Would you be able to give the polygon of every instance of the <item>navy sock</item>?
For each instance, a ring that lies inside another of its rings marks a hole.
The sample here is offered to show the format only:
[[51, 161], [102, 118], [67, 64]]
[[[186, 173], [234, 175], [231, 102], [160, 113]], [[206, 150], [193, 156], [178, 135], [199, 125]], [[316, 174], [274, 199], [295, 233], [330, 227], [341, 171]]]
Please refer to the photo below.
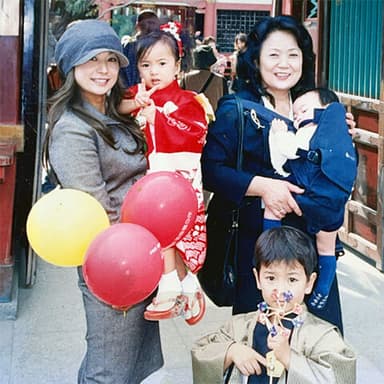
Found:
[[263, 229], [264, 231], [270, 229], [274, 228], [281, 227], [281, 221], [276, 219], [268, 219], [264, 218], [263, 225]]
[[336, 270], [336, 257], [333, 255], [319, 255], [319, 262], [318, 260], [319, 268], [319, 274], [317, 278], [316, 285], [316, 291], [321, 294], [325, 296], [329, 294], [330, 289], [335, 276]]
[[324, 307], [326, 303], [336, 272], [336, 257], [333, 255], [319, 255], [319, 262], [318, 260], [319, 268], [318, 275], [313, 292], [310, 299], [310, 305], [311, 305], [320, 309]]

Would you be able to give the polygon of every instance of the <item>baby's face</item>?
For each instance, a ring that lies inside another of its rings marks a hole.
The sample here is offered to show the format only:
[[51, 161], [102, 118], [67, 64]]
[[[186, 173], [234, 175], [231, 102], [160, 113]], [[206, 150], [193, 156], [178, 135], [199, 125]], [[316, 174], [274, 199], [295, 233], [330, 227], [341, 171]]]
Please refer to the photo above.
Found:
[[295, 128], [298, 129], [301, 122], [305, 120], [314, 118], [314, 108], [323, 108], [318, 95], [316, 92], [309, 92], [297, 98], [293, 104], [294, 124]]

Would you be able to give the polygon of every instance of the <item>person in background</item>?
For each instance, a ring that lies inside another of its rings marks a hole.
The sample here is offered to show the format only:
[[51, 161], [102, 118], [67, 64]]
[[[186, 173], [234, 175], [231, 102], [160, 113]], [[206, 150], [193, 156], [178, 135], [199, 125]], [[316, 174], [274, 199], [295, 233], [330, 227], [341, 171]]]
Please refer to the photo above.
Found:
[[123, 52], [128, 59], [130, 64], [129, 66], [121, 69], [121, 76], [125, 87], [129, 87], [136, 84], [140, 82], [140, 79], [137, 67], [136, 59], [136, 55], [137, 41], [143, 36], [151, 32], [160, 30], [161, 21], [157, 16], [155, 12], [150, 9], [144, 9], [139, 13], [137, 18], [136, 29], [137, 33], [133, 37], [123, 36], [122, 41], [123, 48]]
[[337, 327], [308, 312], [303, 300], [305, 296], [311, 293], [316, 277], [317, 254], [312, 241], [305, 233], [293, 227], [283, 226], [263, 232], [256, 242], [253, 273], [257, 286], [261, 290], [263, 302], [258, 302], [258, 311], [233, 316], [226, 324], [216, 331], [204, 336], [194, 343], [192, 350], [193, 379], [196, 384], [202, 383], [217, 384], [225, 383], [234, 384], [274, 383], [283, 384], [356, 384], [356, 354], [344, 341]]
[[[237, 69], [238, 65], [240, 68], [243, 64], [245, 52], [247, 48], [247, 35], [244, 33], [240, 33], [236, 35], [234, 43], [234, 51], [230, 57], [231, 61], [231, 92], [235, 92], [241, 88], [241, 85], [238, 84], [241, 80], [237, 75], [238, 70]], [[238, 71], [242, 72], [241, 67]]]
[[202, 44], [204, 38], [202, 32], [199, 30], [195, 32], [194, 35], [195, 46], [203, 45]]
[[205, 94], [212, 106], [213, 110], [216, 110], [218, 101], [222, 96], [227, 94], [228, 92], [227, 82], [225, 81], [224, 77], [215, 73], [210, 70], [211, 66], [215, 64], [217, 60], [210, 45], [200, 45], [193, 50], [193, 57], [194, 69], [183, 76], [179, 85], [184, 89], [191, 90], [196, 92]]
[[180, 33], [180, 38], [182, 42], [183, 53], [181, 59], [181, 67], [180, 71], [179, 78], [181, 77], [183, 73], [187, 73], [188, 72], [192, 69], [193, 63], [193, 59], [192, 52], [195, 46], [195, 42], [193, 37], [189, 28], [182, 26]]
[[215, 37], [211, 36], [208, 36], [203, 39], [203, 45], [207, 45], [212, 47], [213, 52], [217, 60], [215, 64], [212, 66], [211, 71], [220, 75], [224, 76], [227, 74], [225, 73], [227, 66], [227, 57], [219, 52], [217, 46]]
[[208, 45], [212, 47], [214, 55], [215, 55], [217, 59], [219, 55], [216, 44], [216, 40], [214, 36], [211, 35], [206, 37], [202, 40], [202, 44], [204, 45]]
[[[254, 244], [263, 230], [263, 216], [264, 206], [271, 210], [276, 217], [283, 219], [283, 224], [305, 229], [306, 224], [302, 217], [302, 213], [292, 194], [302, 194], [304, 190], [285, 180], [278, 180], [271, 178], [275, 171], [270, 162], [268, 139], [265, 135], [268, 130], [261, 129], [255, 110], [262, 105], [272, 114], [276, 113], [293, 120], [292, 103], [299, 91], [316, 86], [314, 73], [315, 63], [311, 36], [302, 24], [293, 17], [284, 16], [268, 17], [258, 21], [248, 36], [247, 48], [242, 68], [238, 75], [243, 81], [237, 95], [246, 106], [244, 134], [244, 146], [242, 170], [236, 170], [236, 155], [238, 143], [237, 127], [239, 123], [235, 100], [223, 100], [216, 112], [216, 119], [209, 129], [202, 157], [203, 188], [215, 193], [208, 207], [213, 212], [221, 212], [229, 207], [240, 207], [239, 246], [239, 256], [236, 284], [236, 293], [233, 306], [233, 314], [248, 312], [256, 309], [257, 302], [261, 300], [261, 292], [257, 289], [252, 272], [252, 263]], [[337, 279], [335, 275], [325, 308], [308, 307], [311, 312], [343, 330]], [[267, 168], [272, 173], [268, 177], [261, 172]]]
[[235, 36], [234, 47], [234, 48], [236, 52], [242, 52], [246, 50], [247, 42], [247, 35], [244, 33], [239, 33]]
[[[96, 20], [84, 20], [70, 26], [61, 37], [56, 46], [55, 59], [64, 81], [61, 87], [49, 101], [48, 127], [44, 145], [45, 164], [49, 166], [59, 185], [64, 188], [70, 188], [86, 192], [99, 201], [107, 213], [111, 224], [119, 223], [121, 206], [128, 189], [146, 173], [147, 163], [144, 152], [146, 147], [145, 138], [134, 118], [130, 115], [124, 116], [117, 111], [123, 93], [118, 81], [120, 68], [128, 66], [128, 60], [123, 54], [119, 38], [107, 22]], [[86, 350], [78, 375], [78, 384], [98, 383], [103, 384], [138, 384], [164, 364], [158, 323], [146, 321], [143, 317], [145, 308], [151, 301], [151, 297], [133, 306], [125, 312], [104, 303], [94, 296], [85, 283], [81, 266], [78, 273], [86, 319]]]
[[149, 165], [149, 171], [172, 171], [179, 172], [190, 181], [196, 193], [198, 204], [198, 213], [193, 229], [173, 247], [163, 250], [164, 258], [164, 272], [160, 280], [157, 294], [152, 303], [148, 306], [144, 315], [147, 320], [167, 319], [182, 315], [189, 325], [196, 324], [205, 314], [205, 299], [196, 276], [204, 261], [206, 242], [205, 217], [201, 178], [200, 159], [208, 124], [205, 111], [194, 92], [181, 89], [177, 80], [180, 69], [180, 61], [182, 52], [181, 41], [175, 35], [174, 23], [166, 27], [174, 32], [163, 31], [150, 33], [138, 41], [137, 61], [142, 83], [129, 88], [119, 110], [124, 113], [134, 113], [140, 119], [148, 144], [147, 154]]

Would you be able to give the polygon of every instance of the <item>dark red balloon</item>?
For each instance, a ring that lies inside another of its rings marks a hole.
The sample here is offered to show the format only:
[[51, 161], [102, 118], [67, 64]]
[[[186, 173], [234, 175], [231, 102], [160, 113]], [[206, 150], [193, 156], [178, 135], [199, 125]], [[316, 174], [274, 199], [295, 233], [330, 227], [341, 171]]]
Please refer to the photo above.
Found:
[[143, 177], [132, 186], [125, 197], [121, 211], [121, 222], [138, 224], [148, 229], [160, 242], [162, 247], [165, 248], [172, 246], [189, 232], [193, 226], [197, 215], [198, 203], [196, 194], [190, 182], [179, 173], [166, 171], [160, 171], [151, 173]]
[[113, 225], [99, 234], [92, 242], [86, 253], [83, 273], [86, 284], [93, 294], [105, 303], [122, 308], [131, 306], [145, 299], [156, 289], [163, 270], [163, 261], [159, 241], [146, 229], [136, 224], [122, 223]]

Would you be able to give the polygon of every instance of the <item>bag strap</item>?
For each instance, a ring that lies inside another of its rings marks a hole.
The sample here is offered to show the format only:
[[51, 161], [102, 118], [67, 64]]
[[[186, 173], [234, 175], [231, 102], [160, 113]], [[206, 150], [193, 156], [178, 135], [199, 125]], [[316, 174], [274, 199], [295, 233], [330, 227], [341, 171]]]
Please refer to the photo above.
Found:
[[242, 103], [240, 98], [236, 95], [234, 95], [235, 102], [236, 102], [238, 117], [238, 144], [237, 157], [236, 168], [239, 172], [242, 168], [243, 156], [244, 130], [244, 112]]
[[301, 148], [298, 148], [296, 152], [296, 156], [297, 155], [301, 158], [305, 159], [315, 164], [319, 165], [321, 162], [321, 154], [320, 150], [305, 150]]
[[201, 88], [197, 93], [204, 93], [205, 91], [208, 87], [215, 75], [211, 71], [210, 75], [204, 84]]
[[[238, 116], [238, 142], [237, 157], [236, 168], [239, 172], [242, 168], [243, 156], [244, 128], [244, 113], [243, 106], [241, 100], [238, 96], [234, 95], [234, 97], [236, 104]], [[238, 231], [240, 212], [240, 208], [238, 207], [232, 211], [232, 230]], [[234, 252], [234, 265], [237, 270], [237, 252]], [[236, 243], [238, 240], [236, 238]]]

